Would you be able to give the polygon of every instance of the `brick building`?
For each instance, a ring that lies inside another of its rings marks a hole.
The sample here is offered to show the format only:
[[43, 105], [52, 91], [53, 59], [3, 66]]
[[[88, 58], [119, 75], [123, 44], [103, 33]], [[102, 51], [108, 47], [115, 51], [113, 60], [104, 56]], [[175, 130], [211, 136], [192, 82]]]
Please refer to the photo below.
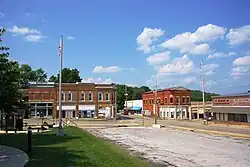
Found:
[[[115, 113], [115, 84], [105, 84], [83, 83], [62, 83], [62, 117], [72, 118], [77, 117], [81, 118], [84, 117], [93, 117], [99, 114], [104, 114], [108, 117], [113, 117]], [[59, 93], [59, 85], [52, 82], [43, 83], [39, 83], [31, 82], [28, 91], [29, 103], [31, 107], [30, 112], [30, 117], [41, 117], [39, 116], [58, 118], [59, 114]]]
[[[204, 118], [203, 103], [204, 102], [196, 101], [191, 101], [191, 107], [192, 119], [202, 119]], [[212, 101], [206, 101], [205, 104], [205, 112], [209, 114], [208, 116], [212, 116], [211, 110], [212, 106]]]
[[[157, 114], [160, 118], [181, 119], [185, 119], [190, 118], [190, 111], [189, 113], [190, 107], [190, 90], [182, 87], [171, 87], [173, 88], [168, 88], [160, 90], [156, 91], [154, 91], [146, 92], [142, 94], [144, 114], [148, 116], [153, 116]], [[157, 99], [157, 103], [155, 106], [155, 99]]]
[[216, 96], [212, 98], [212, 103], [213, 103], [211, 112], [212, 110], [215, 119], [216, 121], [220, 121], [239, 122], [250, 122], [250, 91], [243, 93], [235, 94], [223, 96]]

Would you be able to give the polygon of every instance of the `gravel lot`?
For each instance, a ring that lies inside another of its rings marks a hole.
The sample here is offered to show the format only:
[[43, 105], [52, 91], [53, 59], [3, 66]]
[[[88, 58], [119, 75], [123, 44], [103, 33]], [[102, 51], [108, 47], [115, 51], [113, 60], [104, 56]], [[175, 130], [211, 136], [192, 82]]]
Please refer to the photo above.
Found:
[[168, 128], [159, 129], [155, 128], [135, 127], [133, 128], [118, 128], [96, 129], [89, 129], [87, 130], [95, 135], [112, 141], [125, 147], [134, 153], [158, 165], [156, 166], [163, 166], [194, 167], [199, 166], [210, 167], [214, 166], [229, 167], [250, 167], [250, 140], [244, 140], [234, 139], [227, 137], [218, 136], [202, 134], [186, 131], [175, 130]]

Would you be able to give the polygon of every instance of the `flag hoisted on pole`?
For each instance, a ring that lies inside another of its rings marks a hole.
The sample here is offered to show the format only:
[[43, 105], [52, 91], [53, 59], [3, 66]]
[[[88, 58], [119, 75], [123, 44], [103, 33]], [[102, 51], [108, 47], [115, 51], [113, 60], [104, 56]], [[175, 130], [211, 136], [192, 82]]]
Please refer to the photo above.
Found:
[[62, 125], [62, 64], [63, 48], [63, 35], [61, 35], [60, 41], [59, 43], [58, 54], [60, 58], [60, 65], [59, 80], [59, 126], [57, 134], [57, 136], [62, 136], [64, 135]]

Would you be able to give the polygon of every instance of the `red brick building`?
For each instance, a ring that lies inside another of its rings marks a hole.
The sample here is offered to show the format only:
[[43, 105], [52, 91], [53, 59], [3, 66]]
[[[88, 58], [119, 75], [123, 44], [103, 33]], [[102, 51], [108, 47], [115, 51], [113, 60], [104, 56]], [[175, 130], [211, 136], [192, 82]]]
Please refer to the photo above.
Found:
[[250, 123], [250, 91], [249, 91], [245, 93], [243, 93], [235, 94], [223, 96], [216, 96], [212, 98], [212, 103], [213, 103], [211, 112], [212, 110], [215, 119], [216, 121], [220, 121], [239, 122], [246, 122]]
[[[153, 116], [157, 114], [160, 118], [181, 119], [186, 119], [190, 117], [189, 115], [190, 105], [190, 90], [182, 87], [171, 87], [173, 88], [168, 88], [156, 91], [158, 92], [153, 91], [142, 93], [144, 115]], [[155, 101], [156, 97], [158, 99], [156, 104], [155, 106]]]
[[[115, 84], [105, 84], [83, 83], [62, 83], [62, 117], [72, 118], [77, 117], [81, 118], [84, 117], [92, 117], [96, 116], [101, 113], [108, 117], [113, 117], [115, 114]], [[58, 118], [59, 114], [59, 99], [58, 101], [59, 93], [59, 85], [52, 82], [43, 83], [39, 83], [31, 82], [28, 91], [29, 103], [31, 107], [30, 114], [31, 117], [41, 117], [39, 116]]]

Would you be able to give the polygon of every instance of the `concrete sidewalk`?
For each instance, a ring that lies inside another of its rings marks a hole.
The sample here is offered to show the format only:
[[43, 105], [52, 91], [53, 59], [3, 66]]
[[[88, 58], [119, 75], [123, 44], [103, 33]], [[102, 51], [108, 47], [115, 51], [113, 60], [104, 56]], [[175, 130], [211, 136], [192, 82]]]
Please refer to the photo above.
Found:
[[28, 155], [24, 152], [18, 149], [11, 147], [8, 146], [0, 145], [0, 166], [3, 167], [23, 167], [28, 161]]

